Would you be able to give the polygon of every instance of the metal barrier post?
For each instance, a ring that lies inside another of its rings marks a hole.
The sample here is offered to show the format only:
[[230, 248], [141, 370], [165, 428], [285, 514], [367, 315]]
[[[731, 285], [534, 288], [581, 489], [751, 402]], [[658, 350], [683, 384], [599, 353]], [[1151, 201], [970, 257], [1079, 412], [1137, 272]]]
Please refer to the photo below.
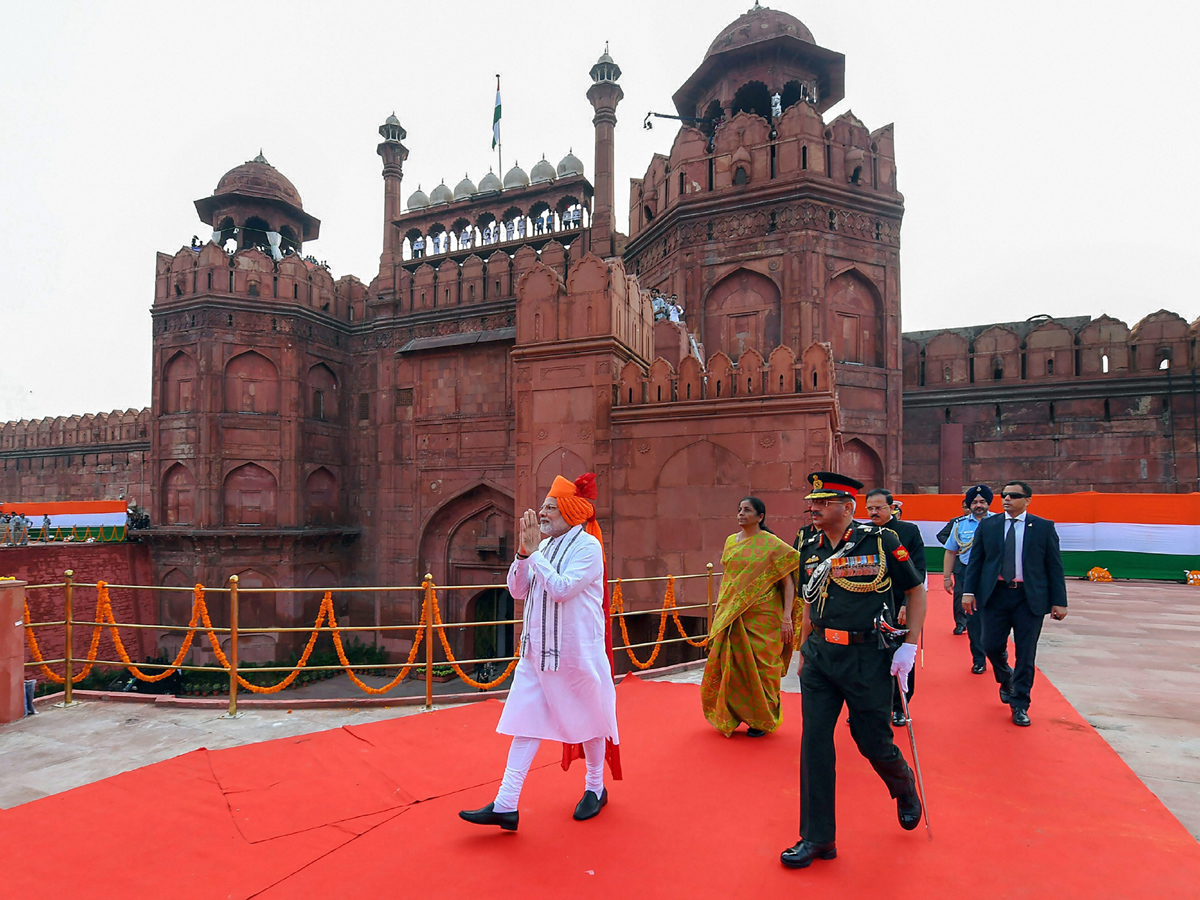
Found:
[[238, 634], [239, 602], [238, 587], [239, 579], [236, 574], [231, 576], [229, 580], [230, 590], [230, 648], [227, 656], [229, 664], [229, 705], [228, 712], [222, 718], [236, 718], [240, 716], [237, 710], [238, 673]]
[[424, 595], [426, 630], [426, 650], [425, 671], [426, 689], [425, 706], [426, 710], [432, 709], [433, 658], [434, 652], [433, 646], [434, 634], [433, 609], [432, 605], [433, 585], [431, 572], [425, 575], [425, 590]]
[[713, 616], [713, 612], [712, 608], [713, 602], [713, 586], [712, 582], [713, 574], [713, 564], [710, 562], [706, 564], [707, 570], [706, 584], [707, 586], [707, 607], [706, 611], [707, 623], [707, 634], [711, 635]]
[[62, 708], [71, 707], [77, 703], [73, 699], [74, 658], [73, 652], [73, 570], [67, 569], [65, 573], [64, 600], [65, 637], [64, 658], [65, 662], [64, 699], [62, 703], [54, 705]]

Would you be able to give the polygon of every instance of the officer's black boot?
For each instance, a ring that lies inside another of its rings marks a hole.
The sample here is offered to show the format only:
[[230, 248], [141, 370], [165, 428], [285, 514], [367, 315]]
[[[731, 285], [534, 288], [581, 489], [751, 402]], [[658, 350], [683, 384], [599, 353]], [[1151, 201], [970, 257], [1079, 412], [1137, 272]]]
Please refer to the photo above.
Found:
[[896, 799], [898, 819], [902, 828], [906, 830], [913, 830], [918, 827], [922, 814], [922, 808], [916, 787], [914, 783]]
[[806, 868], [816, 859], [831, 860], [836, 858], [837, 852], [835, 842], [815, 843], [803, 839], [781, 853], [781, 861], [784, 866], [790, 868]]

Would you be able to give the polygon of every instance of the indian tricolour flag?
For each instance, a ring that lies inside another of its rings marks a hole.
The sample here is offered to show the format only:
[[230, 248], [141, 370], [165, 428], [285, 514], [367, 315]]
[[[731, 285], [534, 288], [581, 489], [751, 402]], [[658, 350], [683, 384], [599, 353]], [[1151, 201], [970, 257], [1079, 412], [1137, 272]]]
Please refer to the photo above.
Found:
[[[1027, 512], [1053, 520], [1059, 535], [1065, 572], [1068, 577], [1083, 577], [1092, 567], [1104, 567], [1116, 578], [1184, 581], [1186, 571], [1200, 569], [1200, 494], [1113, 494], [1086, 492], [1071, 494], [1035, 494]], [[920, 494], [896, 496], [903, 504], [903, 519], [918, 524], [927, 547], [927, 568], [932, 574], [942, 571], [942, 549], [935, 536], [949, 520], [961, 514], [961, 495]], [[990, 510], [1001, 514], [1000, 485], [991, 485], [997, 493]]]
[[500, 141], [501, 98], [500, 87], [500, 76], [497, 74], [497, 85], [493, 118], [493, 130], [492, 149], [496, 148]]

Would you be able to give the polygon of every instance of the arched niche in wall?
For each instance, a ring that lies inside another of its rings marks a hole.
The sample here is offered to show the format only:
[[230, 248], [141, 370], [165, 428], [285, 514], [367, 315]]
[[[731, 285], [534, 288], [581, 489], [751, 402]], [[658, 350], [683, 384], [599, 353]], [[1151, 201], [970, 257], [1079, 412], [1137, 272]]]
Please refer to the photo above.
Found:
[[163, 525], [185, 525], [193, 523], [194, 513], [194, 479], [189, 469], [182, 463], [176, 463], [168, 469], [163, 479], [161, 497], [161, 511], [160, 520]]
[[194, 404], [197, 369], [194, 358], [185, 351], [180, 350], [172, 356], [164, 368], [161, 401], [163, 414], [174, 414], [194, 411]]
[[[506, 567], [516, 547], [516, 538], [513, 497], [491, 485], [480, 483], [450, 498], [431, 515], [421, 532], [419, 569], [433, 573], [436, 581], [454, 584], [493, 584], [497, 566]], [[446, 620], [461, 619], [468, 595], [462, 592], [451, 592], [446, 599], [442, 617]]]
[[338, 495], [336, 478], [326, 467], [318, 467], [306, 478], [304, 499], [306, 525], [322, 525], [336, 523], [338, 514]]
[[[189, 624], [193, 603], [193, 595], [190, 591], [176, 590], [160, 590], [158, 594], [159, 620], [163, 625], [184, 626]], [[173, 568], [161, 578], [161, 586], [180, 588], [192, 587], [193, 581], [179, 568]], [[183, 639], [184, 632], [164, 632], [160, 640], [164, 646], [173, 647], [176, 652]]]
[[556, 476], [561, 476], [572, 481], [588, 471], [587, 465], [581, 457], [569, 449], [559, 447], [550, 452], [541, 462], [538, 467], [535, 475], [536, 497], [540, 499], [545, 497]]
[[703, 334], [706, 351], [711, 354], [720, 350], [736, 360], [747, 350], [754, 349], [766, 354], [780, 344], [780, 290], [772, 280], [761, 274], [745, 269], [738, 269], [718, 282], [709, 293], [705, 301]]
[[875, 286], [858, 272], [851, 270], [838, 275], [829, 282], [826, 291], [826, 328], [832, 348], [835, 363], [855, 363], [867, 366], [882, 366], [881, 339], [883, 328], [882, 306]]
[[868, 490], [883, 484], [883, 464], [875, 450], [862, 440], [856, 438], [848, 441], [843, 445], [838, 466], [839, 471], [862, 482]]
[[[331, 589], [338, 586], [339, 580], [336, 574], [324, 565], [318, 565], [305, 575], [303, 584], [309, 588], [324, 588]], [[301, 606], [300, 621], [295, 624], [299, 626], [311, 625], [315, 623], [323, 597], [323, 591], [304, 592]], [[347, 618], [349, 611], [349, 602], [348, 598], [353, 595], [344, 594], [340, 596], [334, 591], [333, 598], [338, 625], [353, 625], [370, 624], [366, 622], [350, 622]]]
[[226, 476], [223, 486], [223, 522], [224, 526], [249, 525], [273, 526], [277, 524], [277, 483], [275, 478], [267, 469], [252, 463], [247, 463], [233, 470]]
[[307, 410], [308, 418], [320, 421], [337, 422], [339, 414], [339, 393], [337, 377], [329, 366], [323, 363], [319, 363], [308, 370], [306, 381], [307, 389]]
[[224, 411], [228, 413], [279, 414], [279, 380], [277, 368], [269, 359], [254, 351], [249, 351], [232, 358], [225, 367], [224, 380]]
[[658, 522], [690, 523], [687, 528], [673, 527], [656, 535], [662, 550], [708, 550], [720, 554], [719, 542], [710, 548], [700, 546], [705, 535], [727, 534], [731, 530], [727, 525], [735, 519], [739, 500], [749, 492], [752, 484], [750, 472], [744, 460], [726, 448], [707, 440], [700, 440], [678, 450], [662, 463], [657, 477], [656, 508]]
[[[274, 591], [248, 591], [248, 589], [273, 588], [277, 586], [270, 576], [254, 569], [247, 569], [237, 573], [239, 590], [239, 627], [252, 628], [271, 628], [279, 626], [276, 595]], [[279, 636], [274, 634], [242, 635], [239, 639], [239, 658], [247, 662], [265, 662], [275, 659]], [[229, 637], [225, 635], [222, 640], [222, 648], [228, 653]]]

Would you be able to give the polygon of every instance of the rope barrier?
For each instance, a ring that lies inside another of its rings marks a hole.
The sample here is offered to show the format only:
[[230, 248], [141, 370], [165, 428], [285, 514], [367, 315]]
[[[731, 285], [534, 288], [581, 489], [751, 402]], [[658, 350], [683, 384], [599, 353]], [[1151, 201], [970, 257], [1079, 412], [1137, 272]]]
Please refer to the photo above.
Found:
[[[302, 653], [288, 674], [273, 686], [256, 685], [237, 672], [237, 684], [255, 694], [274, 694], [290, 686], [305, 667], [323, 630], [331, 633], [337, 657], [350, 679], [361, 691], [373, 695], [385, 694], [405, 679], [414, 668], [423, 641], [429, 640], [428, 628], [436, 629], [448, 664], [465, 683], [479, 690], [490, 690], [500, 685], [512, 675], [519, 660], [513, 659], [497, 678], [482, 683], [469, 676], [454, 655], [441, 614], [436, 586], [428, 580], [422, 584], [425, 596], [413, 641], [405, 663], [392, 680], [376, 689], [367, 685], [356, 674], [348, 658], [336, 618], [331, 590], [324, 592], [315, 622]], [[150, 683], [161, 681], [182, 668], [198, 631], [203, 631], [219, 666], [227, 673], [232, 668], [211, 620], [203, 584], [193, 586], [193, 605], [188, 625], [175, 630], [186, 630], [182, 643], [173, 661], [157, 674], [147, 674], [135, 664], [119, 633], [120, 624], [116, 620], [107, 583], [99, 580], [96, 584], [97, 600], [89, 649], [81, 670], [72, 677], [73, 685], [85, 679], [96, 664], [101, 634], [107, 629], [122, 665], [138, 680]], [[612, 597], [611, 617], [618, 619], [627, 654], [632, 664], [639, 670], [651, 668], [666, 643], [672, 643], [680, 639], [665, 640], [668, 615], [684, 642], [699, 649], [708, 646], [708, 637], [697, 640], [688, 635], [679, 616], [675, 592], [675, 576], [667, 576], [667, 586], [659, 616], [658, 636], [651, 643], [654, 649], [644, 663], [634, 654], [626, 623], [622, 579], [616, 579]], [[51, 670], [44, 659], [33, 628], [47, 623], [32, 623], [27, 601], [24, 608], [26, 641], [33, 661], [50, 683], [62, 685], [66, 679]]]
[[480, 690], [487, 690], [497, 686], [507, 679], [517, 665], [517, 660], [511, 661], [503, 673], [491, 682], [481, 683], [468, 676], [456, 661], [445, 633], [445, 628], [442, 622], [435, 587], [431, 584], [430, 602], [432, 606], [434, 626], [437, 628], [441, 643], [449, 664], [465, 683]]

